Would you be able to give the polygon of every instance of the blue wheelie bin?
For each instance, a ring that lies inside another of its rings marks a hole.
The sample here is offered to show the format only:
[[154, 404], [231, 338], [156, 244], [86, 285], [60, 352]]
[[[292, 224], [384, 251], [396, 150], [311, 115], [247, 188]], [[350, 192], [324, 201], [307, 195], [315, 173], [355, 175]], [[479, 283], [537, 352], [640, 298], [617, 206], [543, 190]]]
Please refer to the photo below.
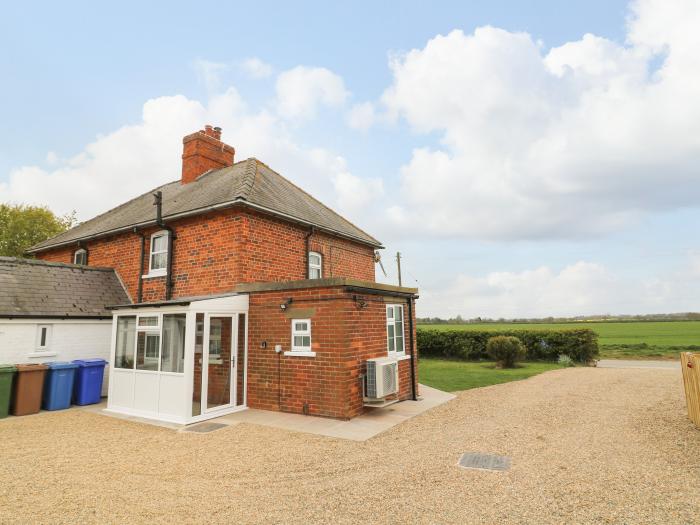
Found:
[[71, 403], [75, 374], [78, 365], [73, 363], [56, 361], [44, 363], [48, 368], [45, 378], [42, 403], [42, 408], [46, 410], [59, 410], [68, 408]]
[[77, 364], [78, 368], [76, 372], [76, 380], [74, 384], [73, 397], [73, 403], [77, 405], [86, 405], [99, 403], [101, 399], [101, 394], [103, 381], [104, 369], [107, 363], [104, 359], [86, 359], [84, 360], [74, 360], [73, 363]]

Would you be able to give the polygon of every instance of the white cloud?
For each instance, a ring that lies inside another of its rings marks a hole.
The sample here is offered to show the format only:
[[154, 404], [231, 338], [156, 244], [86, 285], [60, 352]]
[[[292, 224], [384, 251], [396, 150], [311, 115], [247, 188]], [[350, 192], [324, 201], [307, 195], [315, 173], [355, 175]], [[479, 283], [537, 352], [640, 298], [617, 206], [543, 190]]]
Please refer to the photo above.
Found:
[[343, 105], [349, 95], [342, 78], [328, 69], [317, 67], [298, 66], [280, 74], [277, 78], [276, 85], [276, 107], [280, 115], [286, 118], [300, 118], [304, 119], [313, 118], [316, 114], [319, 106], [334, 107], [339, 107]]
[[338, 210], [350, 212], [368, 207], [384, 194], [383, 180], [379, 178], [362, 178], [354, 175], [347, 171], [339, 171], [334, 178], [334, 185], [337, 196]]
[[348, 113], [347, 120], [348, 125], [352, 128], [360, 130], [367, 130], [375, 123], [376, 115], [374, 104], [370, 102], [364, 102], [353, 106]]
[[[515, 33], [484, 26], [467, 35], [459, 31], [431, 39], [423, 49], [416, 49], [391, 61], [394, 80], [381, 99], [390, 114], [407, 122], [415, 131], [440, 135], [440, 146], [417, 148], [401, 170], [402, 196], [390, 209], [390, 217], [405, 230], [427, 234], [497, 239], [569, 237], [604, 234], [635, 222], [641, 215], [697, 205], [700, 194], [700, 101], [693, 87], [700, 84], [700, 12], [693, 1], [672, 3], [655, 0], [634, 3], [626, 46], [592, 35], [546, 51], [526, 33]], [[660, 58], [653, 53], [664, 53], [660, 69], [648, 71]]]
[[228, 65], [223, 63], [215, 62], [203, 59], [196, 59], [194, 63], [194, 67], [200, 81], [205, 85], [207, 92], [211, 93], [219, 91], [221, 88], [221, 73], [228, 69]]
[[253, 78], [259, 79], [266, 78], [272, 75], [273, 71], [272, 66], [255, 57], [244, 60], [241, 64], [241, 66], [244, 71]]
[[691, 281], [692, 268], [644, 280], [631, 279], [615, 274], [600, 264], [580, 261], [557, 271], [547, 266], [519, 272], [492, 272], [479, 277], [459, 275], [444, 288], [422, 291], [419, 315], [452, 317], [460, 315], [466, 318], [532, 318], [604, 314], [654, 313], [680, 311], [694, 311], [696, 307], [695, 297], [700, 290], [700, 286], [693, 284], [697, 279]]
[[[180, 95], [153, 99], [144, 103], [142, 120], [98, 137], [72, 158], [61, 159], [53, 153], [46, 157], [53, 164], [48, 170], [37, 166], [25, 166], [11, 171], [8, 182], [0, 183], [0, 202], [43, 203], [59, 214], [77, 210], [79, 220], [84, 220], [164, 183], [179, 179], [181, 172], [182, 137], [199, 129], [206, 123], [222, 126], [223, 140], [236, 148], [236, 161], [255, 156], [330, 206], [340, 206], [349, 213], [349, 217], [371, 201], [361, 202], [360, 195], [372, 193], [377, 181], [362, 179], [351, 174], [343, 158], [321, 148], [304, 148], [297, 143], [278, 117], [266, 110], [251, 111], [234, 87], [224, 92], [211, 96], [207, 105]], [[357, 195], [349, 195], [349, 191], [355, 191]]]

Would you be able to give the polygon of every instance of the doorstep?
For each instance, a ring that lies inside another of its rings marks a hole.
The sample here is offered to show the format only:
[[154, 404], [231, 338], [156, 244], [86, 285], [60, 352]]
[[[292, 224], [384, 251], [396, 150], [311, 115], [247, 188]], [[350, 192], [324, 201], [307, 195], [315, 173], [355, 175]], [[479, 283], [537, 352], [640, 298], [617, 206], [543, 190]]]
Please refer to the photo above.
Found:
[[421, 398], [417, 401], [404, 401], [382, 408], [366, 408], [365, 413], [348, 421], [289, 413], [254, 409], [250, 409], [230, 414], [209, 420], [215, 422], [225, 422], [233, 424], [243, 422], [294, 431], [357, 441], [365, 441], [407, 420], [455, 398], [457, 396], [424, 385], [420, 385]]

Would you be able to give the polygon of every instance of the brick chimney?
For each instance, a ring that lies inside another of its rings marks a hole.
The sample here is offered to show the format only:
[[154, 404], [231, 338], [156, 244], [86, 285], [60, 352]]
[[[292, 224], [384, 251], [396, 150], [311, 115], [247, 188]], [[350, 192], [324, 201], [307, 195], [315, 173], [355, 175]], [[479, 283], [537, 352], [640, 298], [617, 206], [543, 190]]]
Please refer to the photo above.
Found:
[[233, 165], [235, 149], [221, 141], [221, 128], [206, 125], [204, 129], [183, 137], [182, 173], [181, 184], [187, 184], [193, 182], [199, 176], [212, 169], [217, 169]]

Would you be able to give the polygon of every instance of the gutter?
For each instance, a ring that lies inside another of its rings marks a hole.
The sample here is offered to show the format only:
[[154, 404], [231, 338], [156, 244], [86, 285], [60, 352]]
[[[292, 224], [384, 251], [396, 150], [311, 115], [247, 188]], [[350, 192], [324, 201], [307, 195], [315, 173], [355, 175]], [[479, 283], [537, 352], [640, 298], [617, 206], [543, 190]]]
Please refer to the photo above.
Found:
[[411, 300], [418, 297], [415, 293], [409, 292], [405, 292], [386, 290], [374, 288], [367, 288], [359, 286], [345, 286], [345, 290], [349, 292], [354, 292], [364, 294], [403, 297]]
[[139, 276], [137, 292], [137, 303], [142, 303], [143, 280], [144, 268], [144, 263], [145, 241], [146, 236], [136, 228], [132, 230], [141, 238], [140, 257], [139, 272]]
[[411, 388], [412, 400], [416, 402], [417, 398], [416, 371], [415, 369], [417, 365], [416, 361], [414, 343], [414, 333], [413, 310], [413, 298], [409, 297], [407, 301], [409, 320], [410, 357], [411, 369]]
[[171, 299], [173, 284], [173, 278], [172, 273], [173, 267], [174, 251], [173, 244], [175, 237], [175, 232], [170, 226], [165, 223], [162, 217], [162, 191], [158, 191], [153, 194], [155, 198], [154, 203], [156, 207], [156, 224], [168, 232], [168, 254], [165, 297], [166, 301]]
[[310, 238], [313, 234], [315, 230], [315, 226], [311, 226], [310, 230], [305, 236], [306, 263], [306, 269], [305, 276], [306, 274], [306, 279], [310, 279], [310, 254], [309, 256], [310, 248]]
[[[212, 211], [216, 211], [233, 207], [239, 205], [246, 206], [289, 221], [318, 229], [346, 239], [379, 249], [385, 248], [380, 242], [373, 242], [330, 228], [321, 226], [302, 219], [249, 202], [244, 199], [238, 198], [235, 200], [184, 212], [173, 214], [166, 217], [169, 221], [198, 215]], [[25, 251], [26, 254], [32, 254], [73, 244], [79, 241], [88, 241], [139, 228], [157, 225], [157, 221], [149, 220], [78, 238], [56, 243], [38, 248], [31, 248]]]
[[191, 304], [192, 300], [184, 300], [180, 301], [155, 302], [151, 303], [130, 304], [120, 305], [110, 305], [104, 307], [108, 310], [131, 309], [156, 308], [162, 307], [175, 306], [186, 306]]
[[0, 319], [47, 319], [70, 320], [74, 319], [79, 320], [84, 320], [88, 319], [97, 320], [105, 320], [112, 319], [112, 315], [67, 315], [45, 314], [0, 314]]

